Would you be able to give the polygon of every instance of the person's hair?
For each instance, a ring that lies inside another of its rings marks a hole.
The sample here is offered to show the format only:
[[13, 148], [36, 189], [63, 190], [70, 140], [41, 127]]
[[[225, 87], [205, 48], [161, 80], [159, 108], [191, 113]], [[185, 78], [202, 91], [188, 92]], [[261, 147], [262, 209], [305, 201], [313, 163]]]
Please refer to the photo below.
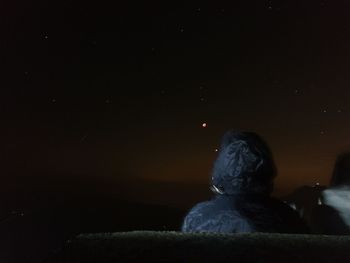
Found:
[[228, 194], [228, 195], [245, 193], [252, 194], [270, 194], [273, 189], [273, 180], [276, 175], [276, 169], [270, 149], [262, 138], [254, 132], [241, 132], [230, 130], [223, 136], [221, 146], [216, 160], [214, 164], [212, 175], [212, 185], [211, 189], [218, 194]]

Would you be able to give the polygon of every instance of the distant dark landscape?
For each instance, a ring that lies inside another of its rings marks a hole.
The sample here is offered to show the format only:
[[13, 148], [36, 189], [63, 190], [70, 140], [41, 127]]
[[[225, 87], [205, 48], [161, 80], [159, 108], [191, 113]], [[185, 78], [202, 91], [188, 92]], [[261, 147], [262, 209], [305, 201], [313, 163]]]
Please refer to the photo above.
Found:
[[52, 252], [62, 247], [65, 241], [81, 233], [115, 232], [137, 230], [151, 230], [162, 231], [179, 230], [184, 216], [188, 207], [181, 203], [171, 203], [172, 195], [181, 194], [188, 197], [187, 206], [194, 204], [200, 196], [204, 199], [210, 197], [209, 190], [194, 188], [190, 185], [181, 185], [149, 182], [145, 181], [132, 187], [126, 185], [122, 181], [114, 185], [107, 181], [99, 180], [85, 180], [85, 187], [79, 187], [80, 182], [64, 179], [50, 186], [28, 189], [24, 188], [17, 197], [8, 201], [4, 195], [1, 214], [0, 233], [2, 234], [0, 239], [1, 245], [0, 262], [39, 262]]

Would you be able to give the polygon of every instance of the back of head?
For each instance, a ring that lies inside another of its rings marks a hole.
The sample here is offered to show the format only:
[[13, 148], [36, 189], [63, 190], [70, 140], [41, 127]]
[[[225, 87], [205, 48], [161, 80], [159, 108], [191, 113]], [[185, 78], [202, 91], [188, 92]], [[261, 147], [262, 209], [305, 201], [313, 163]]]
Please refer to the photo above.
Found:
[[212, 185], [215, 192], [228, 195], [237, 194], [270, 194], [273, 189], [273, 180], [276, 174], [276, 170], [271, 153], [267, 145], [260, 136], [252, 132], [246, 132], [228, 131], [223, 137], [218, 156], [214, 164], [212, 175]]
[[342, 186], [350, 186], [350, 153], [342, 153], [344, 154], [339, 155], [336, 161], [334, 169], [330, 184], [331, 187]]

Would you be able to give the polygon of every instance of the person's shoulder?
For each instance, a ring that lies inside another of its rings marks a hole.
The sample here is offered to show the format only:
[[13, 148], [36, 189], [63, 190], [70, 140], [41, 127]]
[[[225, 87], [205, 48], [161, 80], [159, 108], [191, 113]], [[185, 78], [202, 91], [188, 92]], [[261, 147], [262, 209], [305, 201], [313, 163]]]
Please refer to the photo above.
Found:
[[212, 209], [214, 206], [213, 201], [211, 200], [207, 201], [205, 201], [198, 203], [191, 208], [188, 213], [187, 216], [195, 214], [207, 212], [205, 211]]
[[339, 186], [328, 188], [322, 191], [321, 196], [324, 198], [328, 198], [326, 197], [332, 198], [330, 197], [336, 196], [340, 198], [349, 198], [350, 188], [350, 186], [346, 185], [342, 185], [344, 186]]
[[189, 214], [192, 213], [211, 214], [216, 213], [219, 211], [228, 211], [232, 209], [233, 199], [225, 196], [215, 196], [210, 200], [201, 202], [197, 204], [190, 209]]
[[321, 201], [322, 204], [332, 207], [338, 211], [342, 213], [350, 214], [350, 187], [348, 186], [337, 186], [339, 187], [335, 187], [329, 188], [327, 189], [322, 192]]
[[194, 230], [207, 215], [206, 211], [212, 207], [212, 205], [211, 201], [205, 201], [197, 204], [191, 208], [185, 217], [183, 223], [182, 228], [182, 232], [193, 232]]
[[200, 203], [194, 206], [190, 211], [185, 218], [182, 228], [182, 232], [206, 232], [227, 233], [248, 232], [252, 231], [251, 227], [247, 220], [240, 215], [237, 211], [230, 209], [224, 205], [220, 203], [221, 199], [214, 198], [213, 200], [205, 202]]

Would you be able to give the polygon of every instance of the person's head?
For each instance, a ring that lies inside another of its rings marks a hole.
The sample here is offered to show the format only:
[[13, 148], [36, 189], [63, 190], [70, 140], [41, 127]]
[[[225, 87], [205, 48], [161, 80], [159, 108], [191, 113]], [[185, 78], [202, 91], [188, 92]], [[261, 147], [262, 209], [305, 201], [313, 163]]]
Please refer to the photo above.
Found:
[[235, 194], [240, 194], [244, 193], [249, 194], [270, 194], [273, 189], [273, 180], [276, 175], [276, 168], [269, 148], [262, 138], [255, 133], [251, 132], [241, 132], [230, 130], [223, 137], [221, 145], [212, 173], [212, 190], [217, 193], [230, 195]]
[[333, 173], [330, 184], [330, 186], [335, 186], [348, 185], [350, 186], [350, 152], [349, 152], [341, 154], [337, 157], [334, 168]]

